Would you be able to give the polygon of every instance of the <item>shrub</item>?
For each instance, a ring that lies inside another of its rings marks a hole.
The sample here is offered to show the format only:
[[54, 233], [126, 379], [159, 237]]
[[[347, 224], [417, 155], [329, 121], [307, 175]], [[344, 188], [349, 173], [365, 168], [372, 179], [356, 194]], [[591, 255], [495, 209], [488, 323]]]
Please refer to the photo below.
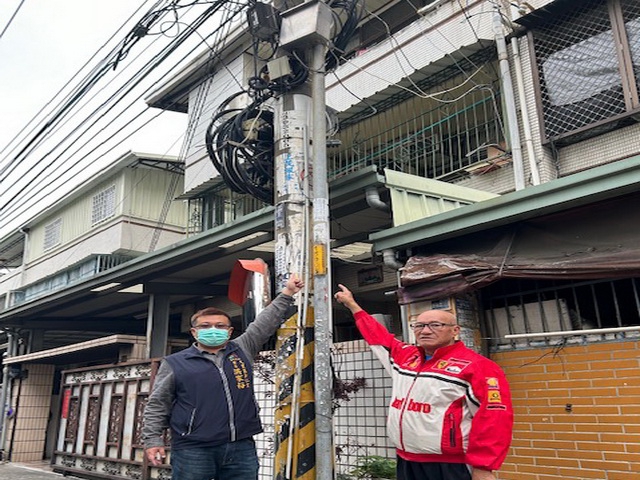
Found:
[[356, 463], [356, 467], [349, 473], [353, 476], [360, 479], [364, 478], [369, 479], [377, 478], [392, 479], [396, 479], [396, 463], [395, 459], [390, 459], [375, 455], [360, 458]]

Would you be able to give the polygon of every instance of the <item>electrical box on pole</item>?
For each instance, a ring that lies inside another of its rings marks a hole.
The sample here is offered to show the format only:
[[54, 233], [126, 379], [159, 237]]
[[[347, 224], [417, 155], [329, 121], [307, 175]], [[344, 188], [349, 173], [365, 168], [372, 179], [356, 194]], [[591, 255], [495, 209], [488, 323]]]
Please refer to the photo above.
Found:
[[279, 44], [281, 48], [289, 50], [304, 45], [315, 45], [319, 43], [326, 43], [331, 39], [332, 23], [332, 10], [328, 5], [320, 1], [311, 1], [299, 5], [286, 11], [281, 14], [282, 20]]

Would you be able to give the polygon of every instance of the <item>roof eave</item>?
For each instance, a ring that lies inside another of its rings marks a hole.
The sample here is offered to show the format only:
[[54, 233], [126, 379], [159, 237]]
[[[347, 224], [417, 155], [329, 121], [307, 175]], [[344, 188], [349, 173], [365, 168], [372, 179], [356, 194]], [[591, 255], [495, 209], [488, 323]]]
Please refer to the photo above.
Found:
[[370, 235], [374, 250], [379, 252], [389, 249], [406, 249], [420, 245], [427, 245], [523, 220], [561, 211], [637, 191], [640, 186], [640, 155], [594, 168], [542, 184], [506, 194], [496, 198], [480, 202], [382, 231]]

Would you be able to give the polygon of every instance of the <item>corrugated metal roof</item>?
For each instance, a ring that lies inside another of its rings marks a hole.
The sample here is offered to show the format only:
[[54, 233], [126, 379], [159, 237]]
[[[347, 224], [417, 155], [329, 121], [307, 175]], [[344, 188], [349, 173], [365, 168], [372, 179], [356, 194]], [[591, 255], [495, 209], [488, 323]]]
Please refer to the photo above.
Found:
[[523, 220], [561, 211], [637, 191], [640, 185], [640, 156], [635, 156], [535, 186], [530, 187], [494, 198], [414, 221], [372, 234], [368, 237], [374, 242], [374, 251], [382, 251], [388, 249], [405, 249], [421, 245], [427, 245]]
[[390, 191], [394, 226], [402, 225], [416, 220], [438, 214], [477, 202], [500, 196], [499, 195], [432, 179], [425, 178], [391, 170], [384, 169], [386, 184]]

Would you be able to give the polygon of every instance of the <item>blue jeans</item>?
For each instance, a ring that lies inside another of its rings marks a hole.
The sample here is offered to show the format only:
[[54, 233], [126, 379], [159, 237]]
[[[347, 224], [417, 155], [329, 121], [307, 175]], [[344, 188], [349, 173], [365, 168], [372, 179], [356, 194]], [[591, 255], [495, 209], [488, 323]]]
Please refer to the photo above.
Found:
[[253, 438], [249, 438], [213, 447], [190, 448], [171, 452], [172, 480], [257, 480], [259, 467], [255, 444]]

